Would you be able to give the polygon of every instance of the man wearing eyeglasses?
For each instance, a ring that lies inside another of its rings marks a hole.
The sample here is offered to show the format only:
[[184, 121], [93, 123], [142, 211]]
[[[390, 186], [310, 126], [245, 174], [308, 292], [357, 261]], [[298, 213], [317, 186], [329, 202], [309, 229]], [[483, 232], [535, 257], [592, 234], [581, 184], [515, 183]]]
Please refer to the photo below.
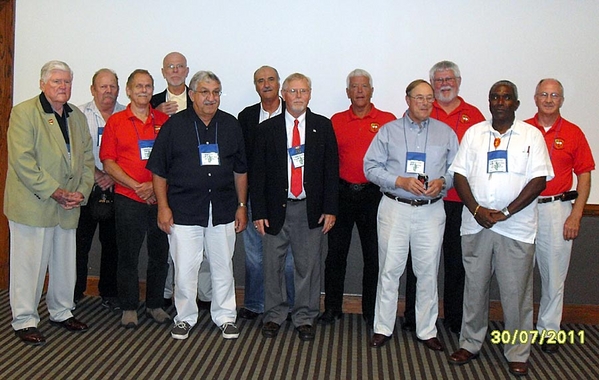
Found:
[[364, 171], [368, 180], [378, 185], [384, 194], [379, 205], [377, 227], [379, 251], [379, 271], [374, 320], [374, 334], [370, 342], [371, 347], [380, 347], [390, 340], [395, 326], [399, 281], [406, 265], [409, 250], [412, 255], [414, 272], [418, 278], [416, 294], [416, 335], [430, 350], [443, 351], [443, 346], [437, 337], [436, 323], [438, 311], [437, 277], [445, 219], [442, 198], [453, 182], [448, 170], [458, 149], [457, 135], [449, 126], [430, 117], [435, 98], [432, 86], [426, 81], [420, 79], [412, 82], [406, 88], [406, 99], [408, 109], [404, 117], [384, 125], [373, 140], [364, 158]]
[[338, 175], [339, 171], [336, 139], [329, 119], [311, 112], [307, 107], [311, 96], [311, 80], [303, 74], [295, 73], [286, 78], [283, 84], [282, 95], [285, 101], [285, 112], [261, 123], [258, 127], [252, 160], [251, 181], [253, 224], [263, 238], [264, 253], [265, 305], [262, 333], [266, 338], [274, 338], [287, 316], [289, 306], [285, 292], [284, 268], [287, 250], [290, 245], [294, 259], [295, 304], [291, 314], [300, 340], [309, 341], [315, 338], [315, 324], [320, 308], [321, 243], [325, 235], [334, 225], [338, 209]]
[[[595, 165], [591, 150], [584, 134], [579, 127], [560, 116], [560, 109], [564, 101], [563, 85], [556, 79], [547, 78], [540, 81], [536, 88], [534, 99], [539, 112], [526, 122], [537, 127], [544, 136], [556, 178], [547, 182], [547, 186], [538, 199], [539, 221], [535, 249], [535, 255], [541, 277], [541, 297], [537, 325], [537, 329], [541, 335], [550, 331], [558, 333], [562, 316], [565, 281], [567, 275], [573, 240], [578, 236], [582, 214], [590, 192], [591, 182], [591, 171], [595, 169]], [[552, 354], [559, 350], [559, 344], [542, 344], [542, 351]], [[578, 196], [570, 192], [573, 185], [573, 174], [577, 177], [576, 189]]]
[[240, 333], [235, 323], [237, 315], [232, 261], [235, 245], [236, 235], [245, 229], [247, 222], [247, 169], [243, 134], [235, 117], [219, 109], [222, 88], [220, 79], [211, 71], [198, 71], [190, 81], [190, 94], [194, 106], [172, 116], [161, 130], [147, 165], [148, 169], [152, 171], [154, 188], [158, 205], [158, 227], [168, 235], [171, 255], [175, 270], [175, 292], [174, 301], [177, 312], [171, 332], [173, 339], [186, 339], [198, 318], [198, 308], [196, 303], [198, 274], [205, 254], [211, 265], [211, 279], [213, 286], [211, 309], [212, 320], [221, 330], [223, 339], [237, 339]]
[[[262, 122], [284, 112], [286, 107], [284, 101], [279, 97], [280, 83], [280, 78], [276, 69], [269, 66], [262, 66], [255, 71], [253, 79], [256, 91], [260, 98], [260, 102], [247, 107], [239, 113], [238, 119], [243, 132], [246, 145], [246, 154], [248, 161], [248, 166], [251, 170], [252, 153], [258, 125]], [[244, 307], [239, 310], [239, 317], [245, 319], [254, 319], [264, 312], [264, 282], [263, 249], [262, 238], [255, 228], [246, 228], [243, 233], [243, 237], [245, 253], [245, 274]], [[294, 306], [293, 257], [289, 248], [286, 258], [285, 274], [288, 303], [290, 308]], [[251, 200], [250, 191], [248, 191], [248, 219], [251, 219]]]
[[[527, 374], [531, 343], [531, 337], [522, 337], [518, 332], [530, 332], [533, 327], [533, 275], [534, 243], [537, 226], [537, 197], [545, 187], [547, 179], [553, 178], [553, 171], [542, 135], [535, 127], [516, 119], [515, 113], [520, 104], [516, 86], [510, 81], [502, 80], [494, 84], [489, 91], [489, 106], [492, 116], [492, 120], [479, 123], [467, 130], [462, 140], [458, 154], [449, 169], [454, 175], [455, 187], [464, 204], [461, 230], [465, 278], [463, 319], [459, 344], [460, 348], [449, 357], [449, 363], [456, 365], [466, 364], [477, 357], [487, 336], [489, 305], [489, 290], [492, 274], [496, 276], [502, 303], [505, 333], [512, 339], [501, 342], [510, 373], [519, 376]], [[493, 331], [494, 336], [506, 336], [499, 331]]]
[[[454, 333], [459, 333], [461, 327], [462, 317], [464, 278], [464, 269], [462, 261], [460, 230], [463, 205], [454, 188], [448, 190], [447, 195], [444, 199], [444, 204], [446, 219], [443, 241], [444, 285], [443, 299], [444, 317], [444, 325]], [[435, 99], [431, 113], [431, 117], [450, 126], [457, 135], [459, 142], [469, 127], [485, 120], [478, 108], [466, 102], [458, 95], [461, 83], [461, 77], [459, 67], [451, 61], [440, 61], [430, 69], [429, 76], [434, 89]], [[407, 331], [414, 331], [416, 326], [415, 313], [415, 297], [417, 280], [412, 269], [411, 255], [407, 264], [406, 296], [403, 329]]]

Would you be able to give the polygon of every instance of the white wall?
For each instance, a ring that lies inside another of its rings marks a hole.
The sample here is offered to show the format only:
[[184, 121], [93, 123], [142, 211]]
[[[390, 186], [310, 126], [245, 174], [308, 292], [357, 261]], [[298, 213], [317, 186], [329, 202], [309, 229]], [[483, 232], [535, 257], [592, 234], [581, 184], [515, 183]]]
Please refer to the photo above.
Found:
[[[599, 111], [594, 98], [597, 94], [599, 53], [598, 34], [599, 3], [591, 0], [549, 1], [501, 1], [455, 0], [451, 2], [430, 1], [354, 0], [255, 1], [225, 0], [220, 2], [132, 0], [19, 0], [17, 4], [14, 103], [18, 103], [37, 94], [40, 67], [48, 60], [57, 59], [67, 62], [75, 72], [72, 103], [80, 104], [90, 100], [89, 86], [92, 74], [100, 67], [110, 67], [118, 72], [122, 88], [129, 73], [137, 68], [146, 68], [154, 75], [157, 93], [166, 87], [160, 71], [163, 56], [170, 51], [179, 51], [187, 56], [191, 73], [204, 69], [212, 70], [222, 79], [224, 92], [220, 108], [235, 115], [246, 106], [257, 101], [252, 82], [253, 71], [264, 63], [276, 67], [283, 78], [296, 70], [310, 76], [313, 82], [311, 110], [329, 116], [348, 107], [344, 89], [346, 73], [358, 67], [368, 70], [374, 77], [375, 93], [373, 101], [378, 107], [401, 115], [405, 110], [404, 89], [412, 79], [428, 77], [428, 70], [438, 60], [449, 59], [459, 64], [463, 76], [461, 96], [479, 107], [488, 118], [487, 94], [491, 84], [500, 79], [511, 79], [519, 88], [521, 104], [517, 117], [524, 119], [535, 114], [533, 96], [536, 83], [543, 77], [556, 77], [564, 84], [566, 101], [561, 113], [584, 130], [599, 161], [599, 131], [596, 127]], [[592, 190], [590, 203], [599, 204], [599, 184]], [[599, 183], [599, 174], [593, 173], [593, 183]], [[120, 102], [128, 102], [121, 88]]]

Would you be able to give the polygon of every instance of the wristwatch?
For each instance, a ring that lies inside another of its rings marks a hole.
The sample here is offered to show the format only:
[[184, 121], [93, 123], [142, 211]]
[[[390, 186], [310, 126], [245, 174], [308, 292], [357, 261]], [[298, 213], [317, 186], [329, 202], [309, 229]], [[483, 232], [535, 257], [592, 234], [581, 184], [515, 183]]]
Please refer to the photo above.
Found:
[[505, 207], [500, 211], [507, 217], [505, 218], [510, 218], [511, 216], [511, 215], [507, 207]]
[[441, 176], [440, 179], [441, 179], [443, 183], [442, 188], [442, 190], [445, 190], [446, 188], [446, 180], [444, 176]]

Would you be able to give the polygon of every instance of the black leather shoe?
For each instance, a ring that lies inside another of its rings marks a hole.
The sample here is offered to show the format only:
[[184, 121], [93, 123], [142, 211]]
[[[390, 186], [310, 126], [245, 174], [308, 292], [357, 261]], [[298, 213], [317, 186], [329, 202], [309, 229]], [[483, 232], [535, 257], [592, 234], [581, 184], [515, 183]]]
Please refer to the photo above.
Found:
[[449, 356], [448, 360], [449, 364], [460, 365], [465, 364], [478, 357], [479, 353], [474, 354], [462, 348], [459, 349]]
[[391, 338], [391, 336], [387, 336], [382, 334], [375, 333], [372, 338], [370, 342], [370, 346], [376, 348], [384, 346]]
[[541, 347], [542, 351], [548, 354], [556, 354], [559, 349], [559, 344], [542, 344]]
[[262, 335], [267, 338], [272, 338], [276, 337], [279, 331], [280, 327], [280, 325], [274, 322], [266, 322], [262, 327]]
[[405, 320], [402, 324], [401, 326], [402, 330], [410, 332], [414, 332], [416, 329], [416, 325], [414, 321], [409, 320]]
[[70, 331], [79, 332], [83, 332], [88, 330], [88, 326], [85, 324], [79, 321], [73, 317], [71, 317], [64, 321], [58, 322], [54, 321], [50, 321], [50, 325], [51, 324], [55, 326], [63, 327]]
[[310, 341], [314, 340], [315, 336], [315, 330], [313, 326], [311, 325], [303, 325], [296, 328], [296, 331], [297, 329], [299, 339], [303, 341]]
[[29, 345], [37, 346], [45, 344], [46, 340], [43, 334], [35, 327], [30, 327], [22, 329], [15, 331], [15, 335], [25, 343]]
[[509, 362], [508, 366], [509, 370], [510, 373], [516, 376], [524, 376], [528, 374], [528, 363], [524, 362]]
[[241, 308], [238, 313], [238, 316], [243, 319], [252, 320], [259, 316], [259, 313], [254, 312], [246, 308]]
[[435, 337], [425, 340], [419, 340], [424, 343], [426, 347], [434, 351], [442, 351], [444, 350], [443, 346], [437, 337]]
[[327, 309], [318, 319], [321, 324], [325, 324], [326, 325], [330, 324], [334, 324], [337, 319], [341, 319], [343, 317], [343, 313], [339, 311], [334, 311], [330, 309]]

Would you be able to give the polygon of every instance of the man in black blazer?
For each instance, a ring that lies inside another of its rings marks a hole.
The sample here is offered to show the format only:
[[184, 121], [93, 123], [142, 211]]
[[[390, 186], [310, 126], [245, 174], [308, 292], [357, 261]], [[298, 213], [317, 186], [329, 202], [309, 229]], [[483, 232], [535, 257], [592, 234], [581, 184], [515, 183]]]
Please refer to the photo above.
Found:
[[[285, 111], [285, 102], [279, 97], [280, 81], [280, 76], [275, 68], [268, 66], [262, 66], [254, 72], [253, 80], [256, 91], [260, 98], [260, 102], [247, 107], [239, 113], [238, 120], [243, 132], [246, 148], [246, 154], [250, 168], [253, 145], [258, 124], [280, 114]], [[262, 238], [255, 228], [247, 228], [242, 232], [245, 252], [245, 279], [244, 306], [238, 311], [238, 317], [245, 319], [254, 319], [264, 312], [264, 279]], [[286, 256], [285, 274], [287, 293], [287, 301], [291, 309], [294, 304], [294, 289], [293, 258], [290, 249]], [[250, 192], [248, 190], [248, 220], [252, 220]]]
[[313, 340], [315, 335], [314, 323], [319, 313], [321, 260], [321, 245], [323, 237], [334, 225], [338, 209], [338, 156], [336, 139], [329, 119], [311, 112], [307, 107], [311, 96], [311, 80], [303, 74], [296, 73], [289, 76], [283, 83], [282, 95], [286, 103], [286, 111], [282, 114], [265, 121], [258, 127], [252, 160], [252, 173], [250, 180], [254, 226], [263, 237], [264, 252], [265, 302], [262, 335], [271, 338], [276, 336], [281, 324], [286, 318], [288, 307], [284, 293], [284, 269], [286, 249], [291, 245], [294, 261], [295, 304], [292, 313], [292, 320], [301, 341]]

